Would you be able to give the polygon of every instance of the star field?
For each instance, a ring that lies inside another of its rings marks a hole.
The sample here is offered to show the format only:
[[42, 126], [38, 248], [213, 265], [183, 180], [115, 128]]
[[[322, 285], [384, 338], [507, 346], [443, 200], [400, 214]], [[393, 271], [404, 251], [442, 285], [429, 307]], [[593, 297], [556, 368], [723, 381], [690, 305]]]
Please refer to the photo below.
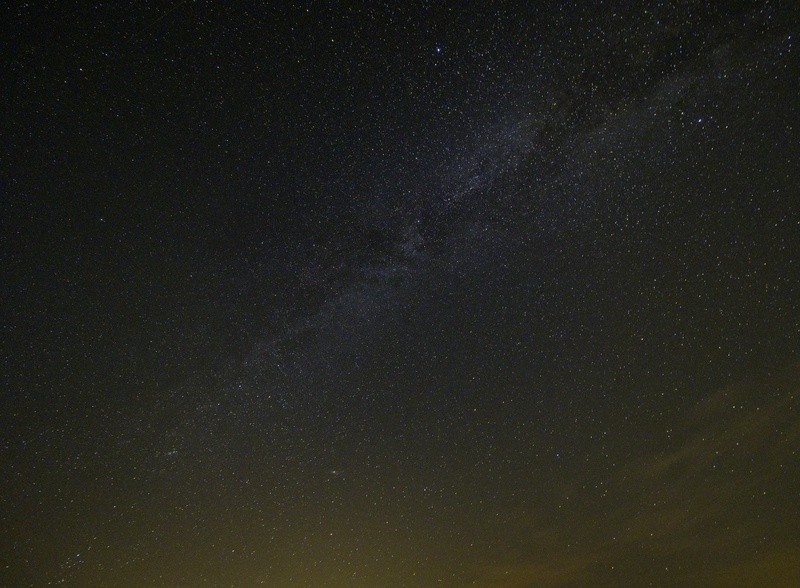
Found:
[[135, 4], [27, 3], [4, 8], [0, 137], [2, 356], [0, 408], [0, 584], [5, 586], [456, 587], [500, 588], [606, 586], [797, 586], [800, 582], [800, 406], [800, 188], [799, 11], [789, 3], [536, 3], [534, 8], [494, 1], [473, 7], [444, 3], [220, 3], [186, 0]]

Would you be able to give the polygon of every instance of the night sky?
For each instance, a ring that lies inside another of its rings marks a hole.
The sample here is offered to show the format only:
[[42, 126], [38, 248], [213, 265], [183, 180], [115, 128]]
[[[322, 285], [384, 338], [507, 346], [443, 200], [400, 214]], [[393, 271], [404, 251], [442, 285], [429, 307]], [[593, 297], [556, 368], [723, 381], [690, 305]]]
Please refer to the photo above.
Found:
[[800, 2], [390, 2], [36, 2], [4, 7], [0, 16], [0, 303], [0, 586], [145, 587], [499, 588], [661, 586], [797, 587], [800, 579]]

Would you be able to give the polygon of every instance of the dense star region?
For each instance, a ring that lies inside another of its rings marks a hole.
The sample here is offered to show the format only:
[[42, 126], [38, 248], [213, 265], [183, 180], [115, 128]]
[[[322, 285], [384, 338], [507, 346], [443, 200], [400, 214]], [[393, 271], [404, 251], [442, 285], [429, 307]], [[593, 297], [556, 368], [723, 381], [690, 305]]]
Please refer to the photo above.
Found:
[[31, 2], [2, 7], [1, 199], [0, 586], [474, 588], [669, 586], [800, 586], [800, 48], [800, 2], [368, 2], [175, 2]]

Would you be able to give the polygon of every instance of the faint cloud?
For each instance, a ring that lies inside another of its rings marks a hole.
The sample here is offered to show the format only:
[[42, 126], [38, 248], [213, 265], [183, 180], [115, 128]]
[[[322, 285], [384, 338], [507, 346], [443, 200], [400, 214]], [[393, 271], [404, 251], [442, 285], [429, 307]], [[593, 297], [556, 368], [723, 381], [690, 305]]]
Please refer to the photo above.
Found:
[[[477, 568], [475, 586], [490, 588], [645, 585], [720, 586], [800, 586], [800, 543], [796, 536], [800, 459], [800, 363], [779, 374], [730, 386], [706, 397], [681, 421], [674, 423], [673, 447], [657, 452], [637, 451], [600, 480], [609, 491], [604, 499], [579, 488], [565, 488], [574, 498], [574, 504], [556, 516], [514, 520], [516, 543], [501, 553], [503, 565], [487, 562]], [[586, 478], [575, 478], [574, 482], [586, 487]]]

